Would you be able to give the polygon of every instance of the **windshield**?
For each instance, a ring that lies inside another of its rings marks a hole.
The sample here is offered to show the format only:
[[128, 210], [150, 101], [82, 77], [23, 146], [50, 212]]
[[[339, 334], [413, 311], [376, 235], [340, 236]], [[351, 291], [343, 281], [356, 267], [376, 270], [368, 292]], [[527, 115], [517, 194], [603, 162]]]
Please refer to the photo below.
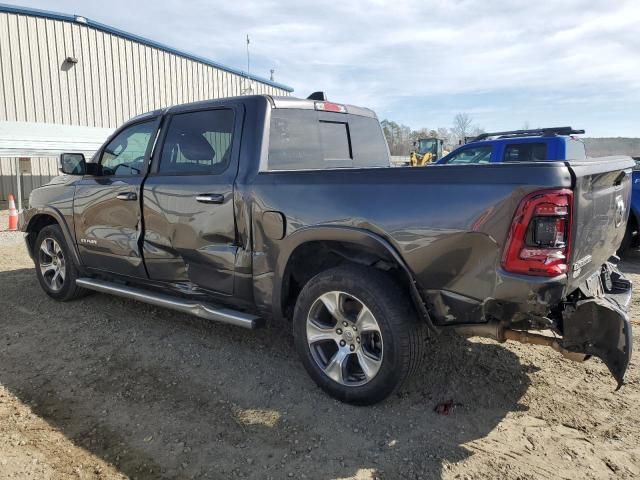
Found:
[[420, 154], [429, 152], [434, 153], [435, 153], [436, 140], [432, 139], [421, 139], [419, 140], [418, 151]]

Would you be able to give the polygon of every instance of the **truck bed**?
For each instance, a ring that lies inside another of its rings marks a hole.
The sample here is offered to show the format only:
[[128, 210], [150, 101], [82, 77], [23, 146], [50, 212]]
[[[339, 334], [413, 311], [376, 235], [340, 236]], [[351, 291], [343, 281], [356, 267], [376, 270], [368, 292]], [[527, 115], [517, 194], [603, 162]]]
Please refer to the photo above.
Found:
[[[624, 226], [614, 227], [614, 216], [618, 199], [623, 202], [622, 223], [627, 219], [632, 161], [624, 157], [578, 162], [550, 162], [538, 163], [430, 166], [426, 168], [383, 168], [264, 172], [259, 174], [250, 186], [254, 197], [252, 217], [260, 218], [264, 204], [270, 210], [281, 211], [287, 219], [287, 239], [294, 237], [297, 230], [320, 225], [352, 227], [371, 231], [388, 241], [407, 262], [421, 290], [432, 304], [435, 320], [439, 323], [484, 322], [483, 303], [495, 300], [513, 302], [535, 314], [544, 314], [551, 304], [558, 301], [613, 255], [624, 234]], [[576, 207], [573, 235], [575, 247], [571, 253], [570, 264], [590, 252], [591, 260], [581, 269], [559, 278], [541, 278], [508, 274], [500, 266], [504, 247], [515, 211], [522, 198], [534, 191], [552, 188], [575, 189]], [[256, 223], [254, 247], [257, 252], [268, 252], [272, 262], [257, 262], [257, 275], [275, 271], [278, 255], [272, 253], [287, 250], [287, 242], [274, 242], [264, 232], [261, 223]]]

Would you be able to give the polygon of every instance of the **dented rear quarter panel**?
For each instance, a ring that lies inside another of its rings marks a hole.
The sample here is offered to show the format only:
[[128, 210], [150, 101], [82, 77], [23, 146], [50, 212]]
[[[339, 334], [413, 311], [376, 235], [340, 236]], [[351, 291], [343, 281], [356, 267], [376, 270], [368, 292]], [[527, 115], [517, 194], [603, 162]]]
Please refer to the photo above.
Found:
[[[571, 187], [572, 183], [569, 167], [559, 162], [524, 164], [448, 165], [420, 168], [383, 168], [310, 171], [261, 172], [251, 179], [251, 216], [254, 220], [254, 273], [256, 302], [268, 305], [272, 300], [269, 290], [261, 280], [266, 279], [269, 284], [283, 255], [288, 255], [287, 242], [301, 229], [312, 226], [346, 226], [371, 232], [388, 241], [407, 263], [423, 294], [432, 304], [446, 298], [441, 322], [447, 322], [446, 311], [450, 306], [456, 310], [456, 317], [467, 316], [473, 320], [454, 318], [450, 321], [482, 321], [482, 305], [486, 299], [501, 298], [533, 305], [532, 309], [547, 310], [549, 305], [548, 301], [562, 297], [566, 279], [538, 279], [504, 274], [500, 268], [502, 252], [516, 207], [524, 196], [539, 189]], [[266, 211], [280, 211], [286, 219], [286, 237], [281, 240], [271, 238], [261, 220]], [[548, 289], [555, 291], [550, 298]]]

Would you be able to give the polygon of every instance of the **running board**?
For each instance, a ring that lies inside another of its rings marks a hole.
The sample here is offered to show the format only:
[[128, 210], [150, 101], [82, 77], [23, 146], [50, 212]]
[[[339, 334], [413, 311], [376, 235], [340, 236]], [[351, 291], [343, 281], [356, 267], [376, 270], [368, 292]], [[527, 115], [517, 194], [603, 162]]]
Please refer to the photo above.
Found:
[[162, 307], [189, 314], [206, 319], [251, 329], [261, 326], [261, 317], [234, 310], [200, 302], [171, 296], [142, 289], [105, 281], [88, 278], [80, 278], [75, 281], [78, 286], [88, 289], [136, 300], [156, 306]]

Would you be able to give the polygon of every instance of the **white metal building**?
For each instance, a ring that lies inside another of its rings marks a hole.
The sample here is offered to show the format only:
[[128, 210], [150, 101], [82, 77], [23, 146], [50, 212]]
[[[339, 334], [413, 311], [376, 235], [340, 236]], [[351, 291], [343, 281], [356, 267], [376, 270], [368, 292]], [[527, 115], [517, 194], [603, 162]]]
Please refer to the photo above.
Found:
[[287, 95], [293, 91], [290, 87], [201, 58], [79, 16], [0, 4], [0, 201], [10, 193], [16, 194], [16, 172], [21, 171], [22, 198], [26, 198], [31, 189], [41, 185], [57, 173], [56, 155], [63, 151], [95, 151], [113, 129], [126, 120], [141, 113], [170, 105], [206, 99], [256, 93]]

